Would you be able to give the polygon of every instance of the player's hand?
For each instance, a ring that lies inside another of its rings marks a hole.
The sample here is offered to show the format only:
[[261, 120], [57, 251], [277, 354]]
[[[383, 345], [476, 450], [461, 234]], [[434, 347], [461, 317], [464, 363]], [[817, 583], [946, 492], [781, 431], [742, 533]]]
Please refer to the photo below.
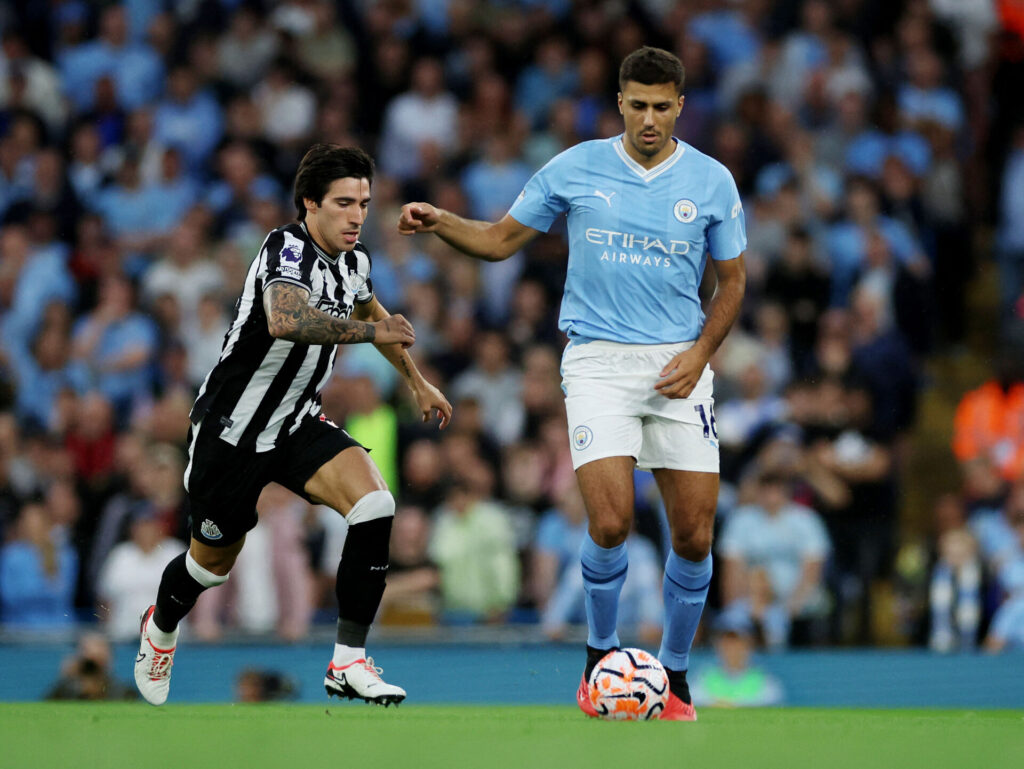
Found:
[[415, 332], [409, 321], [399, 314], [394, 314], [372, 324], [376, 330], [373, 342], [378, 345], [399, 344], [404, 348], [410, 347], [415, 341]]
[[399, 234], [409, 235], [426, 232], [431, 232], [435, 230], [440, 220], [440, 210], [428, 203], [416, 202], [403, 205], [398, 223]]
[[440, 419], [439, 429], [444, 429], [450, 422], [453, 411], [453, 407], [439, 389], [424, 380], [415, 390], [415, 397], [422, 416], [422, 421], [427, 422], [433, 419], [436, 411], [436, 418]]
[[696, 346], [681, 352], [672, 358], [659, 374], [661, 378], [654, 388], [661, 394], [670, 399], [679, 399], [689, 397], [699, 380], [708, 361], [707, 356]]

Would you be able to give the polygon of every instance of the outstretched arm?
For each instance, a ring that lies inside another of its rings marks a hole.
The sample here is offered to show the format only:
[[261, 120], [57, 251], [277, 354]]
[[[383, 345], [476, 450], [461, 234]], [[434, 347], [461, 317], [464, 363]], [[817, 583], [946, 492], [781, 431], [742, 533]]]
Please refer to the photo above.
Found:
[[309, 292], [300, 286], [284, 282], [275, 282], [268, 286], [263, 293], [263, 303], [271, 336], [303, 344], [351, 344], [369, 342], [380, 344], [397, 344], [404, 348], [412, 345], [416, 339], [411, 324], [401, 315], [389, 316], [377, 323], [338, 318], [308, 305]]
[[741, 253], [736, 259], [713, 261], [718, 281], [718, 285], [710, 306], [701, 335], [692, 347], [675, 356], [661, 372], [661, 378], [654, 388], [669, 398], [687, 398], [696, 385], [708, 361], [721, 344], [738, 315], [745, 290], [746, 276], [744, 258]]
[[[441, 392], [425, 379], [404, 347], [398, 344], [387, 344], [378, 341], [374, 343], [379, 352], [388, 360], [403, 377], [413, 394], [421, 413], [423, 422], [429, 421], [435, 413], [440, 420], [440, 429], [447, 427], [452, 415], [452, 406]], [[400, 317], [390, 315], [375, 297], [365, 304], [357, 304], [353, 314], [362, 319], [384, 323], [390, 318]]]
[[466, 219], [427, 203], [418, 202], [403, 205], [398, 224], [399, 233], [409, 235], [422, 232], [432, 232], [446, 242], [467, 255], [486, 261], [501, 261], [511, 256], [540, 232], [523, 224], [507, 214], [498, 222], [487, 222]]

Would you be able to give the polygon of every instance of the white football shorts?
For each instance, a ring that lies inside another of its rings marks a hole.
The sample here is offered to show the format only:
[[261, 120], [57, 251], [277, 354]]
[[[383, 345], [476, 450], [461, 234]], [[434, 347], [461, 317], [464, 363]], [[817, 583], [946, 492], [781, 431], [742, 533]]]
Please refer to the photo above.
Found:
[[634, 456], [640, 469], [650, 470], [658, 468], [719, 473], [719, 450], [713, 408], [713, 371], [707, 365], [690, 397], [683, 399], [669, 399], [654, 389], [663, 368], [676, 354], [692, 346], [692, 342], [652, 345], [625, 344], [605, 341], [594, 341], [583, 344], [570, 343], [563, 353], [561, 369], [574, 469], [598, 459], [616, 456]]

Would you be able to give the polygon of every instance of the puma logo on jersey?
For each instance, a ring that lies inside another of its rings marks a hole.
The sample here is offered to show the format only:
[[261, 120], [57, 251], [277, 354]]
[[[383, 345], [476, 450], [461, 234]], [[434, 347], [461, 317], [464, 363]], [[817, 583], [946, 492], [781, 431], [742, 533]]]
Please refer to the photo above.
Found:
[[604, 200], [607, 204], [610, 209], [611, 205], [611, 198], [617, 193], [613, 191], [609, 194], [604, 194], [599, 190], [595, 189], [594, 194]]

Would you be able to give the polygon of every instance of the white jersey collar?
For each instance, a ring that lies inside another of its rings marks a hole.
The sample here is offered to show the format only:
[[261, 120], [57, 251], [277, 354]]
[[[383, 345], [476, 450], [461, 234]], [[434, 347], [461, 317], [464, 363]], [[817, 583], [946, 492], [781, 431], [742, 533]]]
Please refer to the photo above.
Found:
[[628, 155], [624, 146], [624, 133], [612, 142], [616, 152], [624, 163], [645, 182], [649, 182], [675, 165], [685, 152], [685, 145], [674, 137], [671, 138], [675, 143], [675, 151], [666, 159], [648, 170]]

